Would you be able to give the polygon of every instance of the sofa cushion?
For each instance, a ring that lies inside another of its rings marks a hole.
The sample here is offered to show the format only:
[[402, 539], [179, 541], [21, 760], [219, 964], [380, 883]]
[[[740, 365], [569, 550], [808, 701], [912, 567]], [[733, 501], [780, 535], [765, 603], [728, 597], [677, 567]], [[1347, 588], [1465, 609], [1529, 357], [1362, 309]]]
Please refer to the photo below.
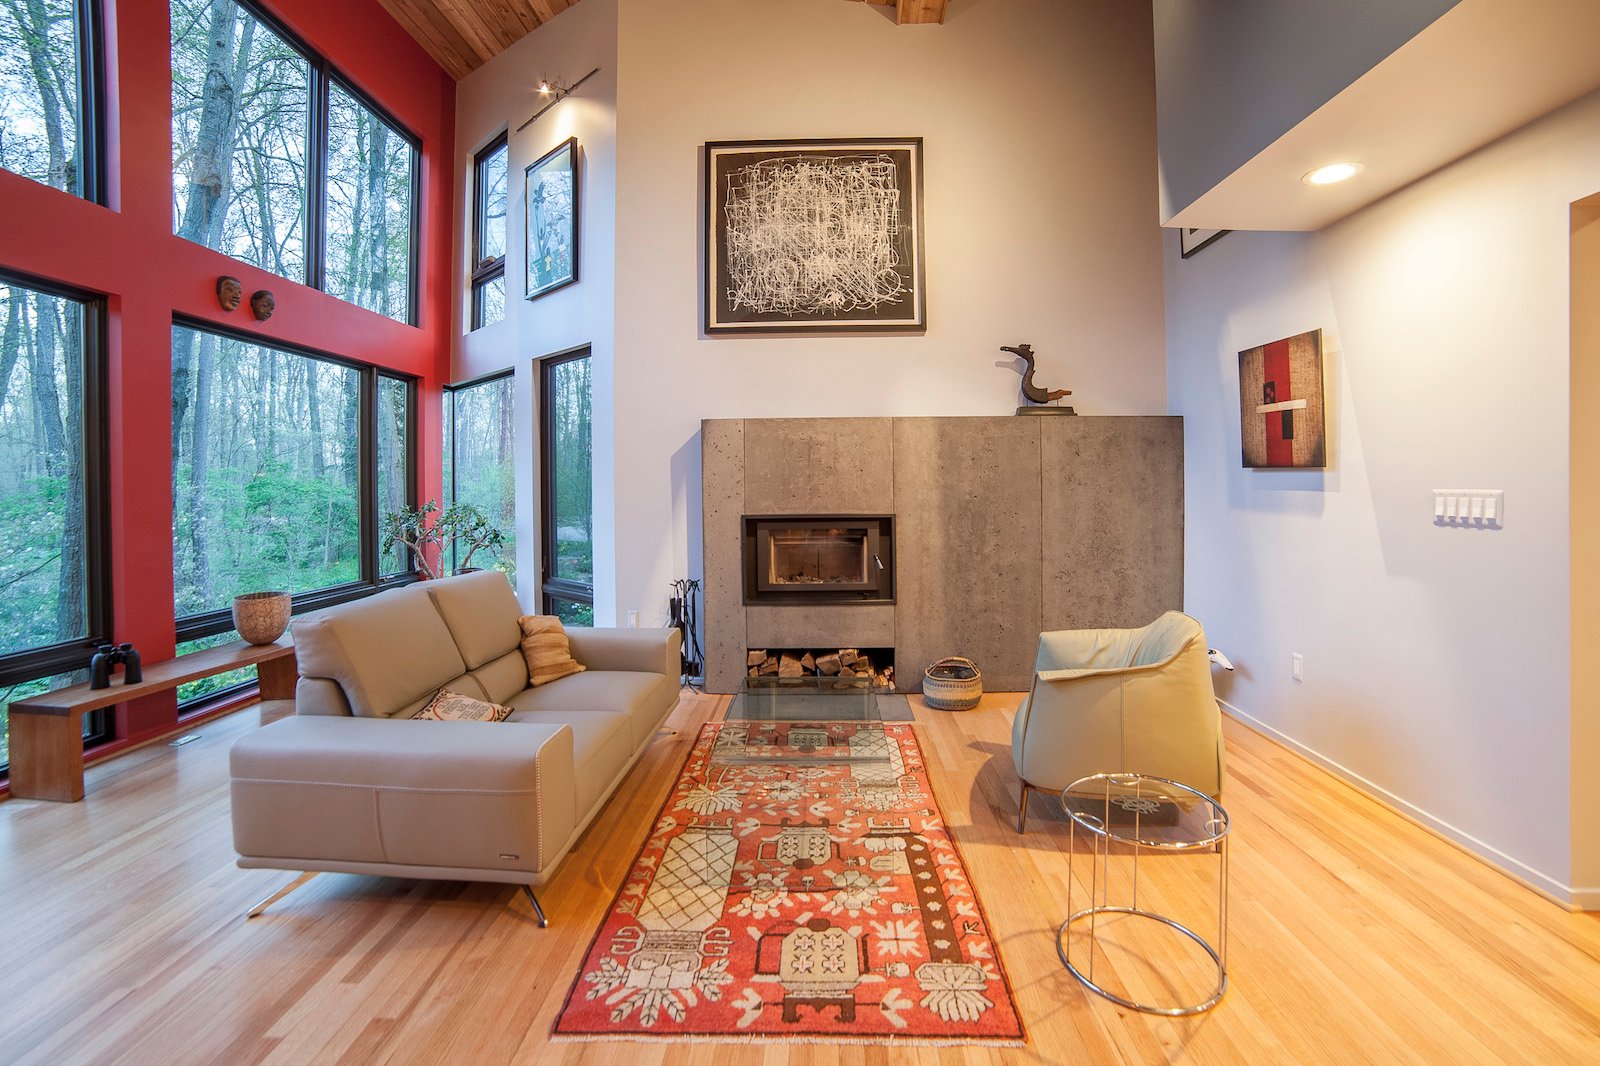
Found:
[[353, 714], [360, 717], [387, 717], [432, 695], [467, 671], [454, 639], [424, 588], [414, 585], [297, 618], [291, 625], [301, 676], [333, 679], [342, 688]]
[[509, 707], [460, 693], [443, 687], [424, 708], [412, 714], [411, 718], [423, 720], [457, 720], [493, 723], [504, 721], [512, 712]]
[[490, 700], [500, 703], [506, 702], [529, 686], [528, 668], [519, 648], [476, 668], [471, 674]]
[[573, 762], [578, 820], [582, 821], [590, 809], [603, 799], [612, 781], [628, 762], [633, 750], [627, 715], [612, 711], [597, 711], [581, 714], [526, 708], [524, 698], [539, 693], [539, 689], [531, 689], [512, 700], [513, 711], [508, 722], [570, 727], [573, 737]]
[[518, 621], [522, 609], [504, 574], [498, 571], [480, 571], [422, 583], [453, 637], [468, 670], [472, 670], [517, 648], [521, 639]]
[[541, 615], [526, 615], [519, 618], [521, 635], [520, 647], [526, 663], [530, 685], [537, 686], [583, 671], [585, 667], [572, 658], [563, 625], [558, 617]]
[[[640, 672], [608, 671], [587, 671], [528, 691], [511, 701], [516, 708], [566, 714], [572, 722], [596, 712], [621, 712], [627, 716], [631, 749], [637, 749], [652, 739], [661, 719], [676, 700], [676, 679], [665, 679], [660, 674]], [[671, 694], [664, 697], [663, 688]]]

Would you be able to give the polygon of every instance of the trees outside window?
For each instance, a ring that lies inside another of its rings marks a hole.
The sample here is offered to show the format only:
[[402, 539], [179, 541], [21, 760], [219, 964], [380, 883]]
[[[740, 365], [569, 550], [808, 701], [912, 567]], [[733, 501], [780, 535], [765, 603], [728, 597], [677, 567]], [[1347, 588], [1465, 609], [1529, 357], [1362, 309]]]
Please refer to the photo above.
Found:
[[504, 277], [507, 222], [506, 217], [509, 151], [507, 134], [503, 133], [475, 156], [473, 178], [474, 188], [472, 297], [471, 304], [471, 328], [476, 329], [503, 319], [505, 311], [505, 282]]
[[[102, 445], [100, 303], [88, 297], [0, 276], [0, 706], [71, 679], [59, 676], [86, 665], [95, 643], [109, 632], [109, 604], [105, 593], [101, 527], [104, 498]], [[0, 763], [5, 761], [4, 719], [0, 716]]]
[[592, 494], [592, 416], [589, 348], [545, 359], [541, 364], [541, 453], [543, 572], [544, 611], [574, 625], [592, 626], [594, 586]]
[[414, 321], [418, 141], [333, 72], [329, 65], [254, 4], [233, 0], [171, 0], [174, 230], [177, 235], [401, 321]]
[[[515, 515], [516, 502], [514, 452], [515, 422], [514, 375], [509, 371], [486, 378], [447, 387], [445, 437], [445, 499], [450, 503], [472, 504], [506, 536], [494, 560], [486, 560], [481, 552], [473, 558], [473, 565], [503, 570], [514, 587], [516, 574]], [[459, 558], [447, 560], [453, 569]]]
[[181, 322], [173, 327], [174, 364], [181, 358], [195, 367], [181, 394], [174, 379], [173, 493], [174, 502], [173, 557], [175, 605], [179, 640], [195, 640], [231, 630], [231, 599], [239, 593], [279, 589], [294, 593], [296, 611], [369, 594], [386, 579], [410, 574], [409, 561], [378, 554], [381, 512], [410, 501], [414, 492], [413, 381], [320, 354], [268, 346], [252, 338]]
[[335, 80], [329, 87], [325, 213], [327, 291], [373, 311], [403, 321], [408, 317], [411, 298], [410, 256], [413, 183], [413, 148], [397, 130]]
[[0, 167], [57, 189], [95, 201], [101, 197], [99, 126], [101, 10], [97, 0], [0, 0]]

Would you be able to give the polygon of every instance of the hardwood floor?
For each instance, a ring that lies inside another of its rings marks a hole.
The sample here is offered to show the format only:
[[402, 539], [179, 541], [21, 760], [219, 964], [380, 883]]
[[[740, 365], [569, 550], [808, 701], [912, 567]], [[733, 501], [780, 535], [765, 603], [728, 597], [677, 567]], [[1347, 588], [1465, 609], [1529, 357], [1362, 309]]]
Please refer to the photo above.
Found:
[[[1008, 727], [1017, 696], [991, 696], [965, 715], [915, 710], [935, 789], [995, 929], [1030, 1036], [1027, 1049], [891, 1049], [879, 1046], [549, 1043], [547, 1034], [591, 936], [702, 723], [719, 717], [726, 699], [686, 693], [669, 723], [678, 733], [657, 740], [541, 896], [552, 926], [538, 930], [526, 902], [510, 887], [322, 875], [248, 924], [243, 912], [293, 875], [234, 867], [228, 817], [227, 746], [257, 725], [254, 707], [202, 727], [191, 745], [148, 747], [89, 770], [87, 801], [70, 805], [13, 799], [0, 805], [0, 1004], [0, 1059], [16, 1063], [501, 1062], [842, 1064], [1012, 1062], [1414, 1062], [1600, 1062], [1600, 916], [1570, 914], [1347, 787], [1273, 742], [1228, 722], [1229, 774], [1224, 801], [1233, 819], [1228, 995], [1212, 1013], [1179, 1021], [1130, 1013], [1085, 992], [1058, 963], [1053, 933], [1066, 908], [1067, 843], [1064, 822], [1045, 797], [1034, 797], [1027, 836], [1018, 837]], [[1170, 875], [1167, 903], [1203, 890], [1205, 873], [1173, 865], [1150, 874]], [[1106, 963], [1131, 982], [1147, 976]]]

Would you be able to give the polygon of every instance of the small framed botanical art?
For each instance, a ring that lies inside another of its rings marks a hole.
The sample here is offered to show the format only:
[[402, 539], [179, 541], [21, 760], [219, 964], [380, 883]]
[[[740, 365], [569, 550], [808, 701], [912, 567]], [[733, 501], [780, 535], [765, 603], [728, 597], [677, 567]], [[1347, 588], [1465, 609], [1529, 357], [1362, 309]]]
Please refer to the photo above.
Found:
[[1184, 259], [1191, 257], [1231, 231], [1224, 229], [1211, 229], [1184, 227], [1179, 229], [1180, 239], [1180, 256]]
[[922, 139], [867, 139], [711, 142], [705, 146], [705, 329], [707, 333], [832, 333], [926, 329], [922, 203]]
[[1326, 437], [1324, 411], [1322, 330], [1315, 330], [1239, 352], [1242, 463], [1246, 468], [1321, 468], [1326, 466]]
[[577, 138], [570, 138], [525, 169], [526, 239], [526, 298], [534, 299], [578, 280], [579, 246], [579, 152]]

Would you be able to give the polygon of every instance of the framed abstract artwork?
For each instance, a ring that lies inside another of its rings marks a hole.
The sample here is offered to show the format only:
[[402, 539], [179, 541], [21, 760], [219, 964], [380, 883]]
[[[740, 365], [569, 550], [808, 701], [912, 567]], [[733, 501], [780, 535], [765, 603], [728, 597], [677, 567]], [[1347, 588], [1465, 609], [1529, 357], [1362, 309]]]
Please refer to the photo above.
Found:
[[578, 143], [575, 137], [569, 139], [527, 167], [525, 173], [526, 238], [526, 298], [531, 300], [578, 281], [579, 245], [579, 218]]
[[1191, 257], [1231, 231], [1224, 229], [1211, 229], [1184, 227], [1179, 229], [1180, 239], [1180, 256], [1184, 259]]
[[1315, 330], [1239, 352], [1242, 463], [1245, 468], [1321, 468], [1326, 466], [1326, 439], [1324, 409], [1322, 331]]
[[922, 202], [922, 143], [921, 138], [711, 142], [705, 146], [705, 329], [706, 333], [826, 333], [921, 330], [926, 328]]

